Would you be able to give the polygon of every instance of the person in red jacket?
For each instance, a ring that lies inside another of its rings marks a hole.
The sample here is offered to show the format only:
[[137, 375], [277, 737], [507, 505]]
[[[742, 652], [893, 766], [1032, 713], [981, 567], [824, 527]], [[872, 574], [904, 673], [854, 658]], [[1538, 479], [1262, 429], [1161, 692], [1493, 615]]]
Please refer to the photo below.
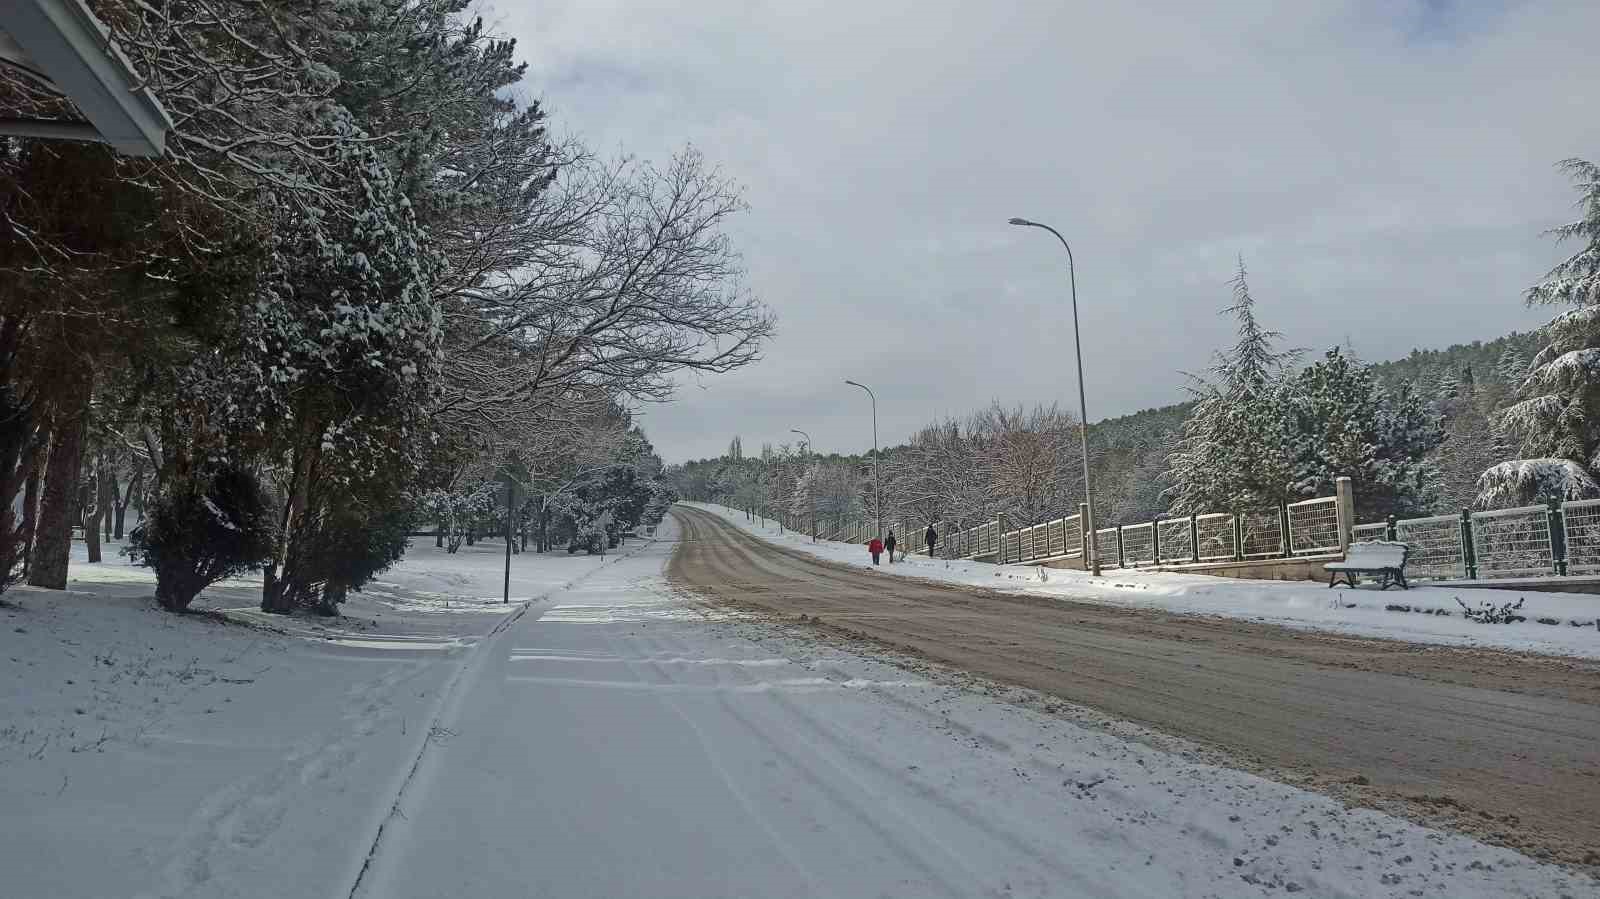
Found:
[[883, 541], [879, 538], [875, 537], [868, 543], [868, 548], [875, 566], [879, 564], [880, 556], [884, 549]]

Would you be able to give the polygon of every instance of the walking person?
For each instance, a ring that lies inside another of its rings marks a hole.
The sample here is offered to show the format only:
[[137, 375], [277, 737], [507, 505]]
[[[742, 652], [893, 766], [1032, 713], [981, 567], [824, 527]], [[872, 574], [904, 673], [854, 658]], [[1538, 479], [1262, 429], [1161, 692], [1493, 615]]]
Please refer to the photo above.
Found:
[[880, 556], [884, 549], [884, 542], [879, 538], [873, 537], [868, 544], [868, 549], [874, 565], [880, 565]]
[[895, 558], [896, 537], [891, 529], [888, 534], [884, 542], [884, 546], [888, 554], [890, 564], [894, 564]]
[[936, 543], [938, 539], [938, 535], [933, 525], [929, 524], [924, 536], [928, 549], [928, 554], [930, 558], [934, 558], [934, 551]]

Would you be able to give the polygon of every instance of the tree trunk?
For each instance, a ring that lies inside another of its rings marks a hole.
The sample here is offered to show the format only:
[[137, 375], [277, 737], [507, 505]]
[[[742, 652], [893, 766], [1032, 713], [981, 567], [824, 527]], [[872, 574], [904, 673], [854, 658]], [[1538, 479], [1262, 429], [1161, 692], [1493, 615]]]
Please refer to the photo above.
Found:
[[125, 515], [137, 487], [141, 484], [143, 476], [143, 466], [142, 462], [136, 465], [125, 488], [118, 496], [114, 513], [114, 539], [120, 541], [124, 539], [125, 533]]
[[441, 518], [436, 524], [435, 544], [436, 548], [442, 548], [444, 544], [445, 521]]
[[47, 423], [41, 422], [32, 452], [25, 484], [21, 525], [20, 529], [23, 576], [27, 576], [31, 565], [33, 538], [36, 531], [40, 495], [51, 433]]
[[91, 463], [96, 474], [87, 494], [90, 507], [87, 515], [81, 516], [88, 562], [97, 563], [102, 562], [101, 535], [101, 527], [107, 508], [107, 493], [106, 480], [109, 475], [108, 466], [103, 464], [103, 459], [99, 453], [95, 453], [95, 460]]
[[34, 555], [28, 577], [29, 584], [50, 589], [65, 589], [68, 575], [74, 502], [77, 496], [89, 396], [92, 386], [92, 375], [73, 387], [66, 399], [67, 405], [57, 417], [53, 443], [47, 467], [34, 547]]
[[[272, 558], [264, 568], [261, 610], [268, 613], [287, 614], [293, 610], [294, 598], [289, 589], [289, 569], [296, 522], [304, 513], [309, 497], [308, 483], [314, 463], [311, 458], [313, 451], [295, 447], [290, 482], [286, 491]], [[300, 425], [300, 440], [302, 447], [309, 441], [315, 442], [316, 428], [303, 418]]]

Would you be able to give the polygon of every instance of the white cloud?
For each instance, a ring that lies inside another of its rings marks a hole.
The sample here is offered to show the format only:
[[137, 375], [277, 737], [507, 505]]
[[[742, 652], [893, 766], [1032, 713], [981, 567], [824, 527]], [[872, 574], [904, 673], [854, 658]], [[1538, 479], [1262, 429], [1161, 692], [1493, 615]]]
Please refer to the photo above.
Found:
[[1074, 394], [1063, 255], [1047, 234], [1006, 227], [1012, 214], [1048, 221], [1065, 232], [1077, 256], [1092, 418], [1177, 400], [1178, 370], [1198, 368], [1229, 331], [1217, 316], [1237, 254], [1244, 254], [1263, 316], [1295, 344], [1316, 348], [1351, 338], [1370, 359], [1497, 334], [1540, 321], [1517, 297], [1560, 253], [1538, 233], [1571, 213], [1571, 192], [1552, 166], [1564, 156], [1600, 154], [1600, 123], [1591, 110], [1600, 62], [1584, 43], [1600, 26], [1600, 6], [1589, 2], [1490, 5], [1429, 2], [1064, 4], [1057, 2], [506, 2], [492, 16], [520, 40], [533, 88], [551, 107], [556, 128], [581, 134], [594, 146], [658, 158], [691, 141], [746, 187], [752, 210], [737, 227], [754, 289], [780, 313], [781, 334], [759, 366], [684, 389], [682, 403], [649, 412], [647, 428], [669, 459], [716, 454], [736, 432], [752, 447], [805, 427], [824, 449], [860, 449], [866, 441], [865, 403], [841, 378], [857, 377], [878, 389], [883, 442], [893, 443], [933, 416], [962, 413], [987, 401], [1070, 400]]

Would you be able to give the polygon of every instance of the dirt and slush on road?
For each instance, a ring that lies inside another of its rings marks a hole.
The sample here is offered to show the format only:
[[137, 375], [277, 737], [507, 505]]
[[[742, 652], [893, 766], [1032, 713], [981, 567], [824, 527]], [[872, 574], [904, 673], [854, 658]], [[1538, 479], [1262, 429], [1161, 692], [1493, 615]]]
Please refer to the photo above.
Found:
[[1219, 750], [1230, 765], [1525, 852], [1533, 857], [1581, 866], [1600, 876], [1600, 662], [1342, 636], [1232, 620], [1007, 594], [840, 566], [750, 537], [706, 512], [676, 506], [684, 537], [668, 571], [674, 583], [715, 600], [792, 622], [802, 617], [830, 631], [1076, 704]]

